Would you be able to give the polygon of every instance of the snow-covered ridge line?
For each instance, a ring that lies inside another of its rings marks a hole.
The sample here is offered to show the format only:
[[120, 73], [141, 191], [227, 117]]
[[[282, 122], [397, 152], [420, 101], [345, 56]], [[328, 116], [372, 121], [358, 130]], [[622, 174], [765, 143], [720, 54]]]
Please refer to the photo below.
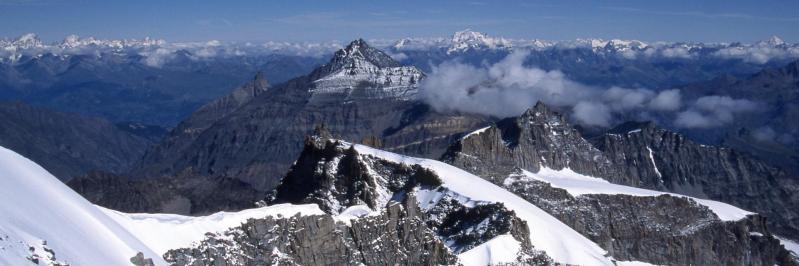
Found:
[[611, 183], [604, 179], [583, 175], [575, 172], [567, 168], [560, 170], [555, 170], [542, 166], [540, 171], [536, 174], [522, 169], [522, 175], [512, 175], [504, 181], [509, 185], [518, 180], [528, 178], [548, 183], [553, 187], [564, 189], [571, 195], [576, 197], [581, 195], [592, 194], [608, 194], [613, 195], [618, 194], [636, 196], [650, 196], [671, 195], [677, 197], [681, 197], [693, 200], [699, 204], [707, 207], [717, 215], [722, 221], [737, 221], [745, 218], [753, 213], [725, 203], [716, 201], [695, 198], [678, 194], [651, 190], [620, 185]]
[[325, 213], [315, 204], [294, 205], [290, 204], [279, 204], [270, 206], [244, 210], [236, 212], [220, 212], [206, 216], [187, 216], [171, 214], [153, 214], [137, 213], [131, 214], [116, 211], [97, 206], [104, 212], [129, 232], [134, 235], [152, 250], [161, 255], [172, 249], [192, 247], [196, 243], [205, 239], [205, 234], [209, 232], [214, 233], [219, 233], [234, 227], [239, 226], [248, 219], [254, 218], [277, 217], [290, 217], [298, 214], [303, 215], [321, 215]]
[[[471, 50], [531, 50], [538, 51], [554, 49], [588, 49], [597, 54], [618, 56], [629, 60], [641, 58], [694, 59], [700, 57], [728, 59], [737, 59], [752, 63], [762, 64], [774, 59], [786, 59], [799, 58], [799, 43], [787, 43], [775, 35], [765, 40], [749, 44], [736, 42], [730, 43], [674, 42], [661, 41], [648, 43], [636, 40], [610, 39], [593, 38], [570, 40], [517, 39], [497, 37], [468, 29], [457, 32], [450, 37], [410, 37], [397, 40], [387, 39], [370, 39], [369, 42], [388, 51], [395, 51], [399, 58], [403, 57], [401, 51], [417, 51], [443, 49], [450, 55]], [[181, 50], [188, 51], [198, 58], [205, 58], [219, 56], [251, 56], [277, 54], [318, 57], [327, 55], [343, 47], [344, 42], [335, 40], [323, 42], [292, 42], [270, 41], [261, 43], [247, 42], [223, 42], [216, 40], [200, 42], [179, 42], [173, 43], [158, 39], [145, 38], [141, 39], [102, 40], [91, 37], [81, 38], [75, 35], [69, 35], [62, 41], [48, 44], [41, 41], [36, 34], [29, 33], [16, 38], [0, 38], [0, 61], [17, 61], [22, 55], [35, 56], [50, 53], [57, 55], [92, 55], [107, 52], [128, 52], [146, 57], [161, 56]]]
[[[442, 181], [441, 187], [446, 188], [449, 193], [455, 193], [464, 200], [471, 202], [496, 202], [501, 203], [507, 208], [515, 212], [518, 217], [527, 222], [530, 232], [530, 240], [535, 249], [543, 251], [557, 262], [582, 265], [613, 265], [612, 258], [606, 257], [607, 252], [596, 244], [534, 205], [510, 192], [463, 170], [439, 161], [404, 156], [366, 146], [355, 144], [355, 149], [362, 155], [371, 156], [396, 163], [411, 165], [416, 164], [434, 171]], [[477, 246], [484, 250], [480, 255], [467, 251], [465, 256], [482, 258], [491, 261], [509, 261], [513, 259], [505, 258], [492, 258], [493, 254], [487, 254], [491, 249], [484, 246]], [[433, 192], [420, 190], [419, 200], [421, 205], [425, 199], [436, 198], [428, 194]], [[348, 147], [353, 144], [340, 141], [341, 145]]]
[[0, 62], [17, 62], [22, 56], [39, 57], [49, 54], [64, 57], [76, 55], [86, 55], [101, 56], [108, 53], [118, 54], [137, 55], [147, 58], [160, 58], [167, 57], [181, 51], [186, 51], [195, 59], [219, 57], [254, 56], [274, 54], [321, 57], [325, 56], [343, 47], [342, 43], [338, 41], [322, 42], [286, 42], [270, 41], [261, 43], [245, 42], [223, 42], [216, 40], [200, 42], [168, 42], [162, 39], [152, 39], [148, 37], [141, 39], [120, 39], [116, 40], [98, 39], [91, 37], [82, 38], [76, 35], [69, 35], [61, 42], [46, 43], [40, 40], [36, 34], [30, 33], [13, 39], [7, 38], [0, 39]]
[[[148, 258], [152, 258], [157, 265], [166, 265], [158, 254], [95, 206], [72, 190], [40, 166], [28, 159], [10, 150], [0, 147], [0, 248], [0, 265], [26, 265], [31, 262], [26, 258], [34, 254], [49, 256], [47, 250], [52, 250], [57, 261], [75, 265], [128, 265], [130, 258], [141, 252]], [[41, 261], [47, 262], [48, 258]]]

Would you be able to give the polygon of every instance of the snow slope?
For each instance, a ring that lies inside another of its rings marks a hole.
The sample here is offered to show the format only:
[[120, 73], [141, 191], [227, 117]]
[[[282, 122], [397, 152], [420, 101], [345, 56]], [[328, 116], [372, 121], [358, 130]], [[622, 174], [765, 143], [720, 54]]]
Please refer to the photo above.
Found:
[[[157, 254], [96, 207], [66, 186], [40, 166], [24, 157], [10, 150], [0, 147], [0, 265], [26, 265], [30, 263], [26, 258], [34, 253], [41, 257], [40, 262], [51, 262], [50, 255], [44, 250], [45, 246], [54, 252], [56, 261], [65, 262], [71, 265], [130, 265], [129, 259], [140, 251], [160, 264], [165, 264]], [[34, 247], [34, 252], [29, 252], [29, 247]]]
[[461, 261], [465, 265], [496, 265], [506, 263], [512, 263], [521, 249], [521, 244], [512, 235], [507, 234], [496, 237], [463, 253], [458, 256]]
[[135, 235], [151, 249], [159, 254], [163, 254], [172, 249], [189, 247], [205, 239], [205, 232], [222, 232], [232, 227], [239, 226], [249, 218], [263, 218], [268, 216], [279, 217], [289, 217], [297, 214], [306, 215], [321, 215], [325, 213], [315, 204], [296, 205], [288, 204], [278, 204], [270, 206], [234, 212], [219, 212], [211, 215], [198, 217], [168, 214], [128, 214], [100, 207], [107, 215]]
[[[397, 163], [404, 163], [410, 165], [416, 164], [434, 171], [443, 182], [442, 186], [462, 196], [464, 201], [501, 202], [509, 209], [514, 211], [518, 217], [526, 221], [530, 230], [530, 240], [535, 249], [542, 250], [557, 262], [570, 264], [589, 265], [613, 265], [612, 259], [604, 255], [608, 253], [593, 242], [534, 205], [510, 192], [468, 172], [439, 161], [404, 156], [360, 145], [354, 145], [359, 153], [373, 156]], [[481, 261], [511, 261], [515, 259], [515, 253], [511, 259], [508, 252], [495, 252], [496, 246], [511, 247], [513, 243], [495, 239], [477, 247], [461, 254], [461, 260], [466, 263], [473, 259]], [[418, 200], [422, 204], [434, 196], [419, 190]]]
[[[161, 255], [170, 249], [189, 247], [194, 243], [204, 239], [206, 232], [221, 232], [238, 225], [250, 218], [262, 218], [268, 216], [283, 216], [324, 214], [315, 204], [301, 205], [282, 204], [234, 212], [221, 212], [206, 216], [195, 217], [167, 214], [129, 214], [103, 208], [92, 204], [73, 191], [37, 164], [10, 150], [0, 147], [0, 265], [25, 265], [31, 263], [28, 258], [36, 257], [45, 264], [57, 262], [73, 265], [130, 265], [129, 259], [141, 250], [146, 258], [152, 258], [157, 265], [165, 265]], [[49, 253], [46, 249], [51, 249], [55, 255]]]
[[555, 170], [544, 167], [537, 173], [532, 173], [528, 171], [523, 171], [524, 176], [519, 176], [513, 175], [505, 180], [506, 184], [511, 183], [524, 178], [530, 178], [548, 183], [554, 187], [564, 189], [573, 196], [577, 196], [585, 194], [620, 194], [636, 196], [657, 196], [667, 194], [678, 197], [684, 197], [689, 198], [695, 201], [699, 204], [707, 207], [717, 215], [721, 220], [728, 221], [736, 221], [744, 218], [753, 213], [722, 202], [703, 199], [699, 199], [677, 194], [644, 189], [621, 185], [613, 184], [604, 179], [587, 176], [577, 173], [567, 168], [562, 170]]

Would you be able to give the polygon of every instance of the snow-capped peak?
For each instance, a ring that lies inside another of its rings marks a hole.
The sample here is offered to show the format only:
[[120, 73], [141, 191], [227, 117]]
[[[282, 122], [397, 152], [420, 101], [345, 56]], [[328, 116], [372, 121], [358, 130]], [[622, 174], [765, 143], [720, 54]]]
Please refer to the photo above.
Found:
[[[424, 76], [420, 70], [411, 66], [403, 66], [385, 53], [368, 45], [363, 39], [357, 39], [342, 49], [336, 52], [330, 62], [314, 71], [313, 75], [315, 79], [315, 88], [310, 89], [314, 96], [313, 100], [330, 100], [339, 101], [343, 97], [345, 101], [366, 97], [370, 99], [379, 98], [389, 98], [410, 99], [416, 96], [418, 83]], [[368, 92], [358, 92], [355, 88], [368, 89]], [[361, 96], [352, 96], [354, 92]], [[364, 88], [364, 84], [370, 85]]]
[[412, 43], [411, 39], [407, 38], [403, 38], [395, 43], [393, 47], [397, 50], [400, 50]]
[[775, 35], [767, 39], [762, 41], [758, 42], [758, 45], [763, 46], [779, 46], [787, 44], [779, 37]]
[[473, 31], [470, 28], [465, 30], [456, 32], [452, 38], [450, 47], [446, 53], [461, 52], [471, 49], [482, 49], [511, 48], [511, 42], [503, 38], [493, 38], [484, 33]]
[[611, 39], [606, 46], [617, 50], [641, 49], [643, 49], [649, 46], [645, 43], [637, 40], [631, 40]]
[[25, 49], [44, 46], [42, 42], [35, 33], [28, 33], [19, 37], [12, 42], [13, 45], [20, 48]]

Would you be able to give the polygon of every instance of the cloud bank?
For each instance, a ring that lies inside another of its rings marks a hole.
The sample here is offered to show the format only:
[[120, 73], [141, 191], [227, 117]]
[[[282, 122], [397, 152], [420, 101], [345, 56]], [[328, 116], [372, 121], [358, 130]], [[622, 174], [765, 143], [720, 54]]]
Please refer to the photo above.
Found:
[[447, 62], [433, 68], [432, 72], [421, 84], [419, 95], [421, 100], [429, 104], [439, 111], [446, 112], [454, 111], [504, 117], [517, 116], [539, 101], [564, 110], [570, 110], [570, 118], [576, 123], [587, 126], [608, 127], [631, 117], [646, 119], [655, 114], [662, 114], [658, 117], [674, 117], [675, 125], [687, 128], [708, 128], [720, 126], [732, 122], [735, 115], [756, 110], [757, 106], [754, 102], [722, 96], [706, 96], [691, 102], [690, 106], [684, 106], [680, 90], [674, 89], [657, 92], [649, 89], [616, 87], [604, 88], [590, 86], [568, 79], [561, 71], [548, 71], [533, 67], [524, 66], [523, 62], [528, 55], [528, 52], [515, 52], [495, 64], [478, 67], [457, 62]]

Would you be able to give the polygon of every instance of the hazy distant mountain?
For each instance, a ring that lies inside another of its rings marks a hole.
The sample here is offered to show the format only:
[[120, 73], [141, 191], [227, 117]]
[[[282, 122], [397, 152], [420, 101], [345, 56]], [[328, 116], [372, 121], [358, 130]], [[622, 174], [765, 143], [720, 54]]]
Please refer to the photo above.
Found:
[[[0, 40], [0, 47], [6, 46], [0, 53], [12, 53], [0, 61], [0, 99], [18, 100], [60, 111], [67, 111], [102, 117], [115, 122], [130, 122], [172, 127], [200, 106], [227, 93], [257, 72], [262, 71], [275, 82], [281, 82], [306, 73], [322, 62], [319, 58], [313, 57], [263, 53], [250, 55], [243, 53], [209, 51], [189, 46], [171, 46], [161, 41], [107, 41], [69, 38], [60, 44], [44, 45], [33, 36], [25, 36], [20, 39], [4, 43]], [[223, 49], [212, 45], [206, 47]]]
[[796, 120], [799, 116], [799, 61], [795, 61], [783, 66], [768, 68], [749, 76], [739, 78], [728, 76], [723, 76], [710, 81], [697, 83], [684, 86], [680, 89], [689, 97], [696, 97], [708, 95], [729, 96], [735, 98], [746, 99], [756, 104], [756, 110], [747, 114], [736, 117], [735, 122], [721, 128], [703, 129], [685, 129], [685, 133], [694, 138], [710, 143], [721, 143], [753, 154], [776, 165], [781, 166], [799, 176], [799, 125]]
[[[270, 42], [262, 43], [228, 43], [216, 41], [184, 43], [173, 43], [160, 40], [103, 40], [70, 36], [59, 42], [49, 44], [42, 41], [33, 33], [0, 41], [0, 99], [11, 99], [48, 107], [61, 111], [70, 111], [103, 117], [115, 122], [130, 122], [172, 127], [201, 105], [226, 94], [261, 70], [273, 85], [304, 74], [326, 61], [326, 57], [344, 45], [337, 42], [315, 43]], [[649, 43], [633, 40], [580, 39], [563, 41], [529, 40], [493, 37], [485, 33], [465, 30], [456, 33], [450, 38], [407, 38], [397, 41], [380, 39], [375, 47], [385, 47], [388, 54], [403, 64], [415, 66], [424, 72], [430, 72], [432, 66], [451, 60], [477, 65], [499, 61], [513, 51], [530, 52], [525, 64], [548, 70], [559, 70], [572, 80], [595, 86], [645, 87], [652, 89], [663, 89], [678, 85], [708, 80], [724, 74], [743, 77], [769, 66], [778, 66], [799, 58], [799, 45], [786, 43], [776, 37], [753, 44], [729, 43], [681, 43], [661, 42]]]
[[50, 172], [62, 180], [66, 180], [93, 170], [101, 170], [116, 173], [126, 172], [153, 142], [147, 139], [121, 129], [108, 121], [98, 118], [85, 117], [77, 114], [57, 112], [16, 102], [0, 102], [0, 116], [3, 120], [0, 124], [0, 145], [25, 156], [37, 162]]

